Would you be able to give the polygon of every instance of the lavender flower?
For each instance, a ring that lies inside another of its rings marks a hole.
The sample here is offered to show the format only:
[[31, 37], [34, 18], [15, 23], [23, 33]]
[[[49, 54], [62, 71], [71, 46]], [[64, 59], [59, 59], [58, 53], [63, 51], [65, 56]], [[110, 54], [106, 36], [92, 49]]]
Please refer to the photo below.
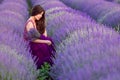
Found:
[[35, 66], [33, 60], [24, 56], [25, 55], [18, 54], [18, 52], [13, 48], [12, 48], [9, 46], [2, 44], [0, 46], [0, 57], [1, 55], [0, 60], [0, 66], [1, 64], [0, 69], [0, 77], [1, 75], [0, 79], [3, 80], [3, 79], [7, 80], [11, 80], [9, 79], [13, 80], [17, 80], [15, 79], [20, 80], [36, 80], [37, 75], [37, 71]]
[[28, 12], [27, 9], [28, 8], [24, 8], [26, 7], [20, 4], [21, 3], [11, 2], [5, 2], [1, 5], [0, 6], [0, 11], [9, 10], [16, 13], [20, 13], [23, 17], [27, 17]]
[[19, 3], [27, 8], [28, 6], [25, 0], [18, 0], [20, 1], [16, 0], [8, 0], [10, 1], [6, 0], [3, 0], [3, 3], [12, 3], [10, 2], [14, 3], [12, 2]]
[[[36, 80], [37, 76], [38, 76], [38, 72], [36, 68], [36, 66], [34, 62], [35, 57], [34, 57], [30, 54], [30, 50], [28, 44], [28, 43], [23, 40], [23, 31], [26, 18], [27, 17], [22, 17], [28, 13], [26, 13], [24, 13], [24, 14], [18, 11], [18, 9], [21, 10], [19, 9], [26, 8], [21, 5], [17, 4], [14, 4], [13, 1], [17, 1], [15, 0], [10, 0], [11, 3], [7, 3], [6, 1], [8, 0], [4, 0], [3, 5], [2, 4], [0, 10], [1, 8], [0, 15], [1, 15], [0, 20], [0, 27], [2, 30], [0, 32], [0, 64], [0, 79], [3, 80]], [[12, 5], [11, 4], [17, 5], [16, 6], [16, 10], [15, 7], [13, 11], [12, 7], [13, 9]], [[10, 6], [9, 9], [5, 9], [8, 5]], [[23, 1], [21, 0], [21, 2], [26, 3], [24, 0]], [[24, 9], [25, 12], [28, 10], [26, 9]], [[4, 7], [4, 11], [3, 9]]]
[[[1, 15], [0, 20], [0, 26], [3, 27], [4, 27], [4, 25], [8, 25], [9, 27], [14, 29], [15, 31], [21, 35], [22, 34], [24, 29], [25, 19], [24, 19], [22, 15], [21, 17], [21, 15], [11, 11], [1, 11], [0, 14]], [[6, 15], [7, 15], [7, 16], [6, 17]], [[6, 24], [6, 23], [7, 23], [8, 24]]]
[[0, 0], [0, 2], [1, 4], [3, 0]]
[[120, 0], [105, 0], [108, 1], [114, 3], [112, 2], [116, 3], [120, 3]]
[[[56, 58], [54, 61], [54, 65], [51, 70], [51, 74], [55, 80], [75, 80], [79, 79], [84, 80], [88, 80], [89, 77], [89, 80], [98, 80], [102, 77], [106, 76], [111, 73], [116, 72], [120, 73], [117, 71], [120, 66], [119, 61], [120, 60], [119, 55], [120, 42], [119, 40], [120, 36], [118, 34], [114, 34], [114, 32], [111, 33], [110, 29], [108, 33], [106, 33], [105, 30], [96, 31], [98, 30], [97, 27], [93, 29], [89, 26], [78, 30], [79, 31], [75, 31], [69, 35], [70, 36], [58, 46], [57, 51]], [[101, 32], [99, 31], [103, 31], [103, 33]], [[105, 28], [100, 28], [103, 29]], [[114, 35], [114, 39], [113, 37]], [[74, 74], [76, 75], [73, 75]]]
[[[57, 7], [63, 7], [61, 6], [54, 5], [54, 7], [47, 8], [47, 22], [48, 24], [47, 29], [49, 29], [53, 39], [57, 45], [56, 59], [53, 59], [54, 63], [54, 64], [51, 69], [50, 75], [54, 78], [52, 79], [59, 80], [92, 80], [107, 79], [104, 77], [106, 77], [113, 73], [117, 73], [116, 74], [115, 76], [119, 75], [120, 65], [119, 63], [120, 59], [119, 53], [120, 51], [120, 38], [119, 34], [110, 28], [107, 28], [107, 27], [96, 23], [86, 16], [80, 13], [74, 14], [76, 11], [71, 10], [66, 7], [59, 12], [59, 10], [60, 8]], [[39, 4], [44, 5], [43, 7], [45, 8], [50, 6], [52, 5], [48, 3], [44, 3], [47, 1], [38, 0], [36, 1], [32, 1], [34, 2], [33, 6], [35, 4]], [[86, 2], [83, 0], [81, 0], [81, 2], [80, 4], [84, 7]], [[56, 1], [59, 5], [59, 1], [56, 0]], [[113, 77], [113, 80], [114, 80], [114, 76], [113, 75], [111, 78]], [[86, 11], [88, 7], [87, 5], [86, 9]], [[68, 0], [71, 1], [73, 0]], [[76, 2], [77, 3], [80, 1]], [[70, 3], [73, 5], [71, 2]]]
[[[99, 1], [93, 0], [86, 0], [88, 1], [80, 0], [75, 1], [69, 0], [70, 1], [65, 0], [61, 0], [61, 1], [70, 6], [76, 9], [83, 11], [87, 13], [97, 21], [104, 24], [108, 26], [110, 26], [115, 27], [113, 26], [118, 26], [120, 21], [119, 18], [120, 18], [118, 14], [120, 14], [120, 10], [119, 5], [115, 3], [111, 3], [103, 0], [97, 0]], [[110, 20], [111, 15], [112, 17]]]

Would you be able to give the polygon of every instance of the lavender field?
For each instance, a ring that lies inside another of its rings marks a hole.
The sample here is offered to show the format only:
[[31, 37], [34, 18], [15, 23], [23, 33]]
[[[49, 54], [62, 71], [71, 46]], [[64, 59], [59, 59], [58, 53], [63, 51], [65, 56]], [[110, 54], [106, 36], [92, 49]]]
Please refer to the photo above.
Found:
[[55, 55], [55, 59], [53, 58], [54, 65], [50, 67], [49, 75], [50, 75], [53, 80], [120, 80], [120, 1], [118, 0], [0, 0], [0, 56], [0, 80], [48, 80], [46, 79], [40, 78], [38, 79], [39, 74], [40, 75], [34, 62], [31, 54], [29, 51], [28, 43], [23, 41], [23, 33], [26, 21], [29, 17], [29, 12], [31, 8], [35, 5], [39, 4], [40, 5], [45, 9], [46, 13], [46, 22], [47, 26], [46, 26], [48, 34], [53, 40], [55, 44], [57, 53]]

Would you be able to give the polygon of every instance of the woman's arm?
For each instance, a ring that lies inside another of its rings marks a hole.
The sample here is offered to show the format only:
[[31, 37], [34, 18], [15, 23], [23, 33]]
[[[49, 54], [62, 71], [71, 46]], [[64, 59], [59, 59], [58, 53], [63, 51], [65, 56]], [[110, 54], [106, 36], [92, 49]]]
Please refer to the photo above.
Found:
[[[29, 22], [27, 26], [26, 26], [28, 34], [27, 36], [29, 40], [29, 41], [37, 43], [44, 43], [48, 44], [51, 43], [47, 40], [43, 40], [39, 39], [40, 35], [40, 33], [36, 30], [34, 28], [32, 24], [32, 23]], [[46, 36], [46, 33], [45, 34]]]
[[45, 32], [42, 34], [45, 35], [47, 38], [47, 30], [45, 28]]
[[49, 40], [43, 40], [39, 39], [36, 39], [32, 40], [32, 42], [39, 43], [46, 43], [47, 45], [48, 41]]

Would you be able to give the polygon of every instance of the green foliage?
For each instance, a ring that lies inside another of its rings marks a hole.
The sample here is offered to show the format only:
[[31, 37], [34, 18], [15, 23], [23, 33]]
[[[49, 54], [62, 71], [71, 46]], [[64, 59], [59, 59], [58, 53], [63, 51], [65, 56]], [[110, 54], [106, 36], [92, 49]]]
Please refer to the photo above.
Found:
[[116, 31], [120, 33], [120, 25], [119, 25], [114, 28]]
[[32, 5], [31, 0], [26, 0], [28, 5], [29, 16], [31, 13]]
[[51, 78], [49, 74], [50, 68], [51, 67], [49, 63], [45, 62], [41, 67], [39, 70], [39, 75], [37, 79], [38, 80], [51, 80]]
[[4, 76], [6, 77], [2, 77], [0, 72], [0, 80], [13, 80], [11, 75], [8, 73], [6, 73], [8, 74]]

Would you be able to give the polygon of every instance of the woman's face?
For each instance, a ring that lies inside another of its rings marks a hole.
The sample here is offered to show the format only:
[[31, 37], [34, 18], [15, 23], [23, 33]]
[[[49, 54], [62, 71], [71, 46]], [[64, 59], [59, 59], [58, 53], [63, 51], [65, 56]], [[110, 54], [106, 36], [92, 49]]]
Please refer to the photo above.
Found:
[[42, 13], [36, 15], [35, 18], [37, 20], [39, 20], [42, 16], [44, 12], [40, 12]]

